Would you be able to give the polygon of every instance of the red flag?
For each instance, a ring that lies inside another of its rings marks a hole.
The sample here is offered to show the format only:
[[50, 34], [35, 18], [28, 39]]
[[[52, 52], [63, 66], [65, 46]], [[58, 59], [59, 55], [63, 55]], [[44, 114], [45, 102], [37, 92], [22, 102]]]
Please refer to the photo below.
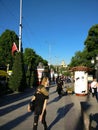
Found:
[[16, 51], [18, 51], [18, 49], [14, 41], [12, 48], [12, 54]]

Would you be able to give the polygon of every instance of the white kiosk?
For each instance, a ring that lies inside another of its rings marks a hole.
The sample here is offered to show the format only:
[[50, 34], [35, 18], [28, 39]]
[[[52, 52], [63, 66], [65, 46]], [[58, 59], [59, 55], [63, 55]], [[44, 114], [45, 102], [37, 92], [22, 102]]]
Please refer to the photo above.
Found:
[[74, 85], [74, 91], [76, 95], [86, 95], [88, 92], [88, 73], [87, 73], [90, 69], [88, 67], [82, 66], [76, 66], [78, 67], [74, 67], [73, 66], [72, 71], [76, 72], [74, 74], [74, 82], [75, 80]]

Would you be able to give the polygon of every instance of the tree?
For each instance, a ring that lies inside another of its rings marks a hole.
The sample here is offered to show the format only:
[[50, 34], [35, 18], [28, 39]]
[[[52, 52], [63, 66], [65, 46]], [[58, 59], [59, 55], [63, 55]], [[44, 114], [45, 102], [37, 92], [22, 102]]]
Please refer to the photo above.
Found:
[[84, 43], [85, 47], [84, 47], [83, 51], [78, 51], [74, 54], [76, 55], [72, 57], [71, 62], [69, 65], [71, 67], [73, 67], [81, 65], [89, 67], [92, 67], [91, 62], [92, 57], [94, 57], [95, 59], [95, 57], [98, 53], [98, 24], [97, 24], [93, 26], [92, 26], [88, 32], [88, 35]]
[[84, 43], [86, 49], [88, 53], [88, 57], [87, 57], [90, 61], [92, 57], [96, 57], [96, 56], [98, 53], [98, 24], [97, 24], [93, 26], [92, 26], [89, 31], [88, 34], [88, 35]]
[[26, 78], [25, 76], [25, 72], [28, 79], [28, 84], [29, 86], [33, 86], [34, 85], [35, 87], [38, 79], [37, 78], [37, 66], [39, 62], [41, 62], [45, 65], [48, 65], [48, 62], [42, 58], [42, 57], [37, 54], [36, 53], [33, 49], [29, 48], [26, 48], [24, 53], [20, 53], [22, 54], [16, 52], [13, 56], [12, 53], [12, 48], [13, 42], [15, 42], [18, 49], [19, 45], [18, 47], [19, 41], [19, 39], [16, 33], [13, 31], [7, 29], [4, 33], [3, 32], [1, 36], [0, 37], [0, 66], [7, 66], [9, 63], [9, 70], [10, 68], [13, 72], [9, 80], [9, 84], [11, 89], [14, 91], [22, 91], [24, 89], [25, 85]]
[[82, 51], [78, 51], [76, 52], [74, 57], [72, 57], [71, 62], [69, 66], [71, 67], [80, 66], [87, 66], [86, 53], [85, 51], [81, 52]]
[[38, 80], [37, 71], [37, 67], [40, 61], [41, 62], [45, 65], [45, 66], [49, 63], [41, 57], [42, 56], [37, 55], [35, 51], [34, 50], [30, 48], [26, 48], [24, 52], [24, 61], [27, 69], [25, 70], [27, 70], [26, 73], [26, 79], [28, 87], [32, 87], [32, 86], [36, 87], [37, 85]]
[[23, 56], [21, 52], [17, 52], [15, 58], [15, 59], [12, 70], [12, 74], [10, 78], [9, 79], [9, 88], [14, 91], [24, 91], [24, 90], [26, 87], [26, 81], [25, 83], [26, 79], [24, 70], [23, 57]]
[[30, 48], [26, 48], [24, 52], [24, 61], [27, 69], [26, 70], [26, 80], [28, 87], [32, 87], [34, 82], [35, 77], [34, 76], [34, 71], [37, 67], [36, 68], [37, 64], [36, 66], [35, 61], [36, 57], [35, 56], [36, 54], [34, 50]]
[[0, 37], [0, 65], [5, 65], [10, 64], [10, 68], [11, 66], [12, 68], [13, 62], [12, 49], [11, 51], [12, 47], [14, 41], [15, 42], [18, 48], [18, 37], [14, 31], [7, 30], [6, 29], [4, 33], [2, 33], [2, 35]]

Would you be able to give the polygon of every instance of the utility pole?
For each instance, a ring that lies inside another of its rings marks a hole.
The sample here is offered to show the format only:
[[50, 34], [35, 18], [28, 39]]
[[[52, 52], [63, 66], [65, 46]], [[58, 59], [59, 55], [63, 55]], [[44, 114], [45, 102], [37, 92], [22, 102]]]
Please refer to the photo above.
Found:
[[21, 52], [22, 48], [22, 0], [20, 0], [20, 17], [19, 30], [19, 52]]

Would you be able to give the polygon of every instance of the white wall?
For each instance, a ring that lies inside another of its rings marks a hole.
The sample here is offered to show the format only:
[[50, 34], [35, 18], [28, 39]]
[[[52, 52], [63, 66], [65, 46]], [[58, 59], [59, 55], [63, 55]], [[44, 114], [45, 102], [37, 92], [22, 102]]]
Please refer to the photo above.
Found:
[[84, 71], [75, 71], [75, 77], [74, 90], [76, 94], [87, 94], [88, 92], [88, 73]]

